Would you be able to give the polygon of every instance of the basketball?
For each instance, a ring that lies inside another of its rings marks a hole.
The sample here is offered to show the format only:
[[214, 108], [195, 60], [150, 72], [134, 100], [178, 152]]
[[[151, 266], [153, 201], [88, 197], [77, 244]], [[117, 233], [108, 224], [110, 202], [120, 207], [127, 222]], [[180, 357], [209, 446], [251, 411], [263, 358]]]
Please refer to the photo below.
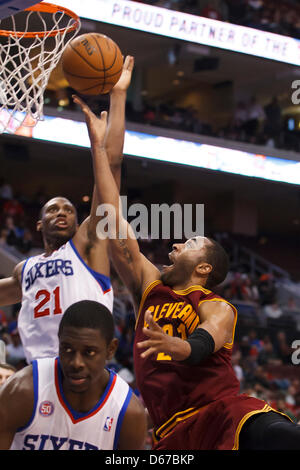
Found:
[[113, 40], [103, 34], [95, 33], [87, 33], [77, 37], [69, 43], [64, 52], [62, 58], [62, 66], [65, 77], [71, 87], [79, 93], [85, 95], [96, 95], [109, 93], [120, 77], [123, 65], [123, 57], [119, 47]]

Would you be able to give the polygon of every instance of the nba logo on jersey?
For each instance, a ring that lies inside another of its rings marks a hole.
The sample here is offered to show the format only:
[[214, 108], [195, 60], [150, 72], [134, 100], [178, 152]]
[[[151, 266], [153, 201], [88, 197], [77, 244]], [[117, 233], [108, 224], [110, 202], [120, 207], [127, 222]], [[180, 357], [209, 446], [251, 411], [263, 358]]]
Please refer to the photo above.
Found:
[[45, 401], [40, 404], [39, 411], [40, 415], [46, 417], [52, 415], [52, 414], [54, 410], [54, 405], [49, 401]]
[[113, 420], [113, 418], [107, 417], [105, 421], [104, 428], [105, 431], [110, 431], [112, 426]]

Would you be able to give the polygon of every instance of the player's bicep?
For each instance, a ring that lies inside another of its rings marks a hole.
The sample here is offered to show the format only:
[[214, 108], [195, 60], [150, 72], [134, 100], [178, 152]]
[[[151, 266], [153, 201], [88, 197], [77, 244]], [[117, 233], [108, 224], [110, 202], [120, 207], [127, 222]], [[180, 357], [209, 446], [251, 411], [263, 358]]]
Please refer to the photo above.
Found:
[[145, 445], [147, 430], [147, 415], [145, 410], [142, 404], [136, 395], [132, 394], [132, 396], [123, 420], [118, 446], [118, 450], [143, 450]]
[[207, 301], [200, 304], [199, 312], [201, 321], [199, 327], [205, 329], [213, 337], [215, 345], [215, 353], [227, 343], [231, 343], [233, 336], [235, 317], [234, 312], [231, 306], [225, 302], [217, 301]]
[[24, 263], [25, 262], [20, 262], [14, 269], [11, 277], [6, 278], [0, 280], [0, 305], [2, 306], [15, 304], [21, 301], [22, 297], [21, 280], [21, 273]]
[[27, 366], [27, 367], [17, 372], [6, 381], [0, 388], [0, 449], [2, 450], [9, 449], [13, 440], [15, 434], [18, 429], [27, 425], [32, 416], [34, 409], [33, 377], [32, 372], [32, 366]]

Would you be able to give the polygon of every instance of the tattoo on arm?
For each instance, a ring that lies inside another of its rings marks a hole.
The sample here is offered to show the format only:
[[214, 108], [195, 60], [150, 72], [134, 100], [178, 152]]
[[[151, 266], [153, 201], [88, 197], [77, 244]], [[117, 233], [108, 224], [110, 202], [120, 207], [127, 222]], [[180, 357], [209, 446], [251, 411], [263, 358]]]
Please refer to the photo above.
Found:
[[129, 250], [125, 240], [119, 240], [119, 244], [122, 251], [122, 253], [128, 264], [131, 264], [133, 261], [132, 254], [131, 256], [130, 250]]

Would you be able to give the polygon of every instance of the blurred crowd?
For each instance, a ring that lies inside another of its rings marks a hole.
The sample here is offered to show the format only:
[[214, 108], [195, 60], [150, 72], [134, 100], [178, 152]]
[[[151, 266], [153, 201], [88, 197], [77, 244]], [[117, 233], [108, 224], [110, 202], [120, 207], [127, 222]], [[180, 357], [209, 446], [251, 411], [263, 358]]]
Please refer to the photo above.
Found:
[[300, 39], [300, 27], [299, 4], [296, 0], [285, 0], [281, 1], [277, 0], [197, 0], [140, 0], [141, 2], [169, 9], [172, 9], [195, 15], [232, 23], [274, 33], [288, 36]]
[[168, 129], [173, 129], [235, 141], [265, 146], [272, 148], [283, 149], [298, 152], [300, 151], [300, 145], [299, 132], [293, 126], [289, 129], [289, 122], [282, 114], [282, 110], [277, 98], [274, 97], [264, 106], [259, 103], [254, 95], [249, 101], [239, 101], [226, 125], [221, 127], [214, 126], [200, 118], [197, 109], [190, 107], [177, 107], [173, 102], [154, 105], [145, 101], [143, 111], [139, 114], [128, 107], [128, 119], [132, 121], [160, 127]]

